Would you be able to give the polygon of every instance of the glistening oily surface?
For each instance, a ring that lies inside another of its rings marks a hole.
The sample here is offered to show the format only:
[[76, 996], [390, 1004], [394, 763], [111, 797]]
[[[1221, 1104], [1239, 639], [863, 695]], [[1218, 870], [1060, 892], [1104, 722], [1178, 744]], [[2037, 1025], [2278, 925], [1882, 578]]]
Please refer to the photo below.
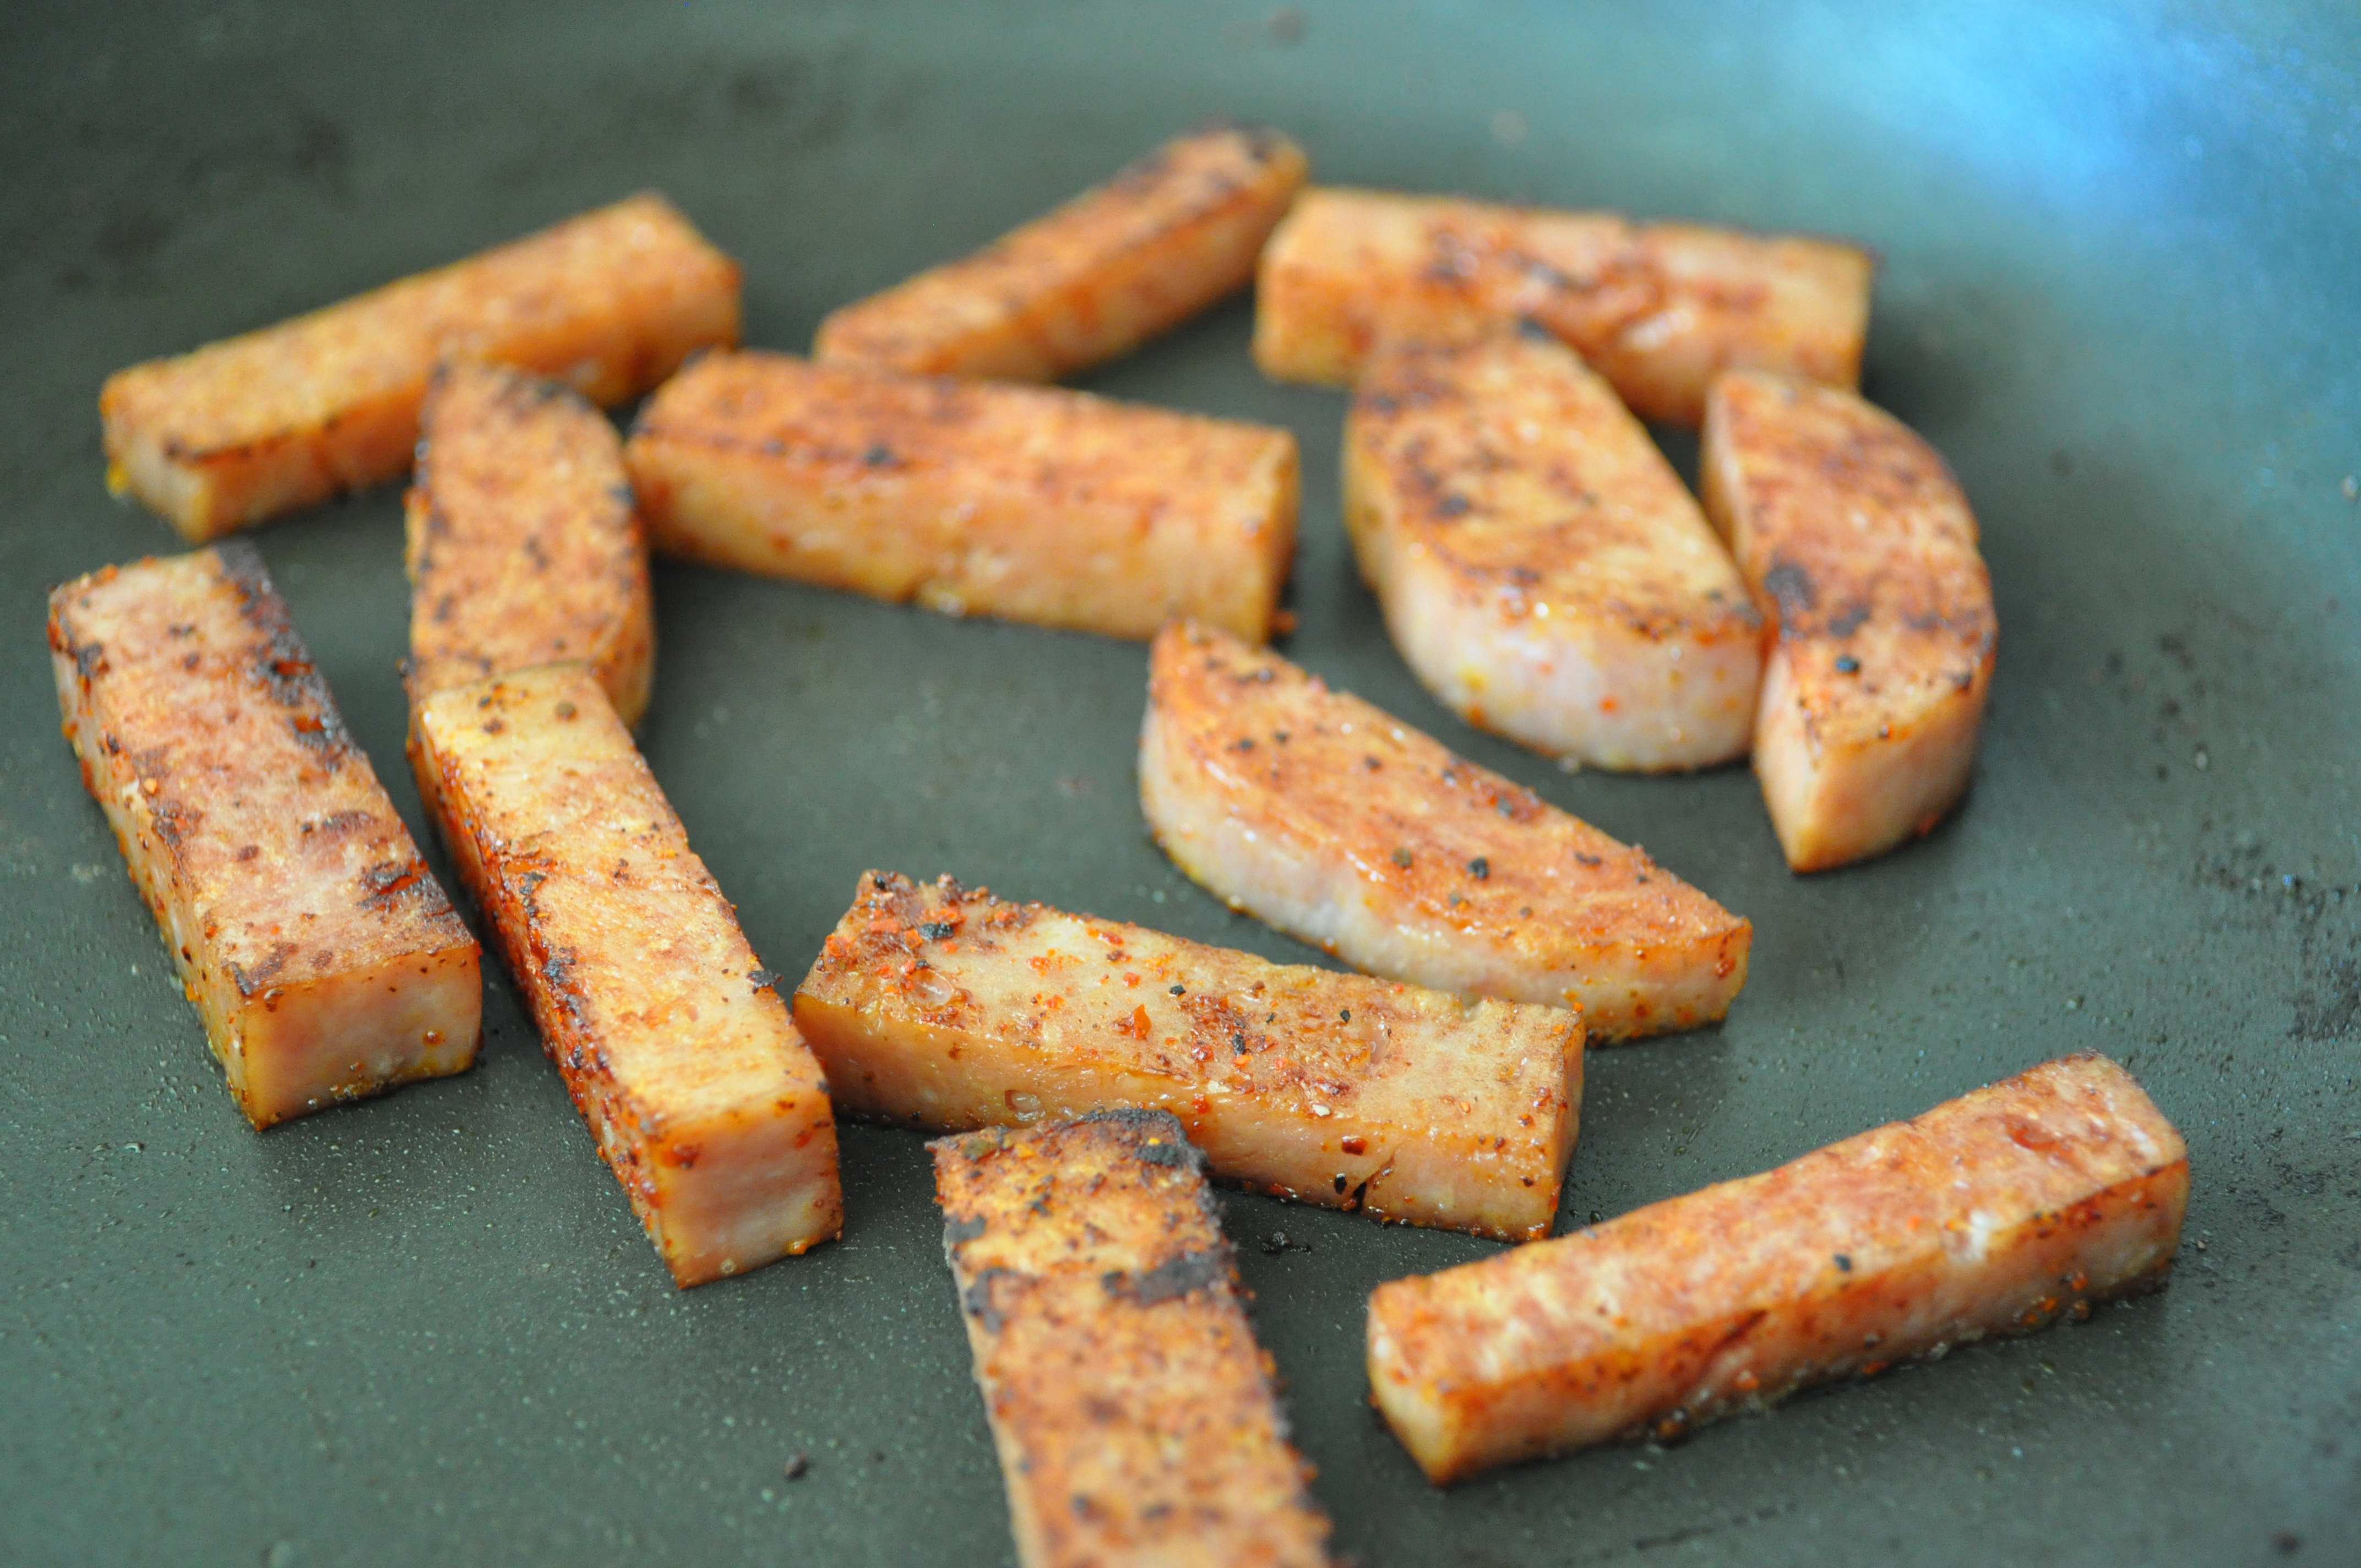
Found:
[[[1240, 302], [1092, 378], [1093, 389], [1295, 429], [1307, 482], [1290, 655], [1654, 856], [1756, 925], [1752, 980], [1725, 1027], [1596, 1058], [1565, 1214], [1577, 1222], [1755, 1170], [2081, 1046], [2116, 1052], [2189, 1137], [2194, 1186], [2187, 1249], [2171, 1289], [2073, 1328], [1816, 1397], [1663, 1453], [1613, 1448], [1433, 1493], [1362, 1404], [1362, 1298], [1376, 1281], [1488, 1254], [1489, 1244], [1229, 1196], [1255, 1316], [1343, 1550], [1389, 1563], [2335, 1562], [2361, 1529], [2361, 1117], [2351, 1063], [2361, 1041], [2360, 554], [2356, 253], [2361, 20], [2323, 7], [2154, 4], [2111, 21], [2021, 5], [1815, 9], [1269, 6], [782, 9], [703, 0], [690, 6], [577, 8], [563, 27], [522, 7], [12, 11], [0, 71], [15, 199], [0, 206], [0, 488], [12, 505], [0, 570], [0, 1559], [14, 1563], [1006, 1562], [1005, 1520], [915, 1135], [847, 1131], [847, 1239], [736, 1282], [673, 1291], [499, 980], [478, 1070], [255, 1137], [241, 1124], [57, 731], [38, 628], [46, 587], [94, 564], [175, 547], [164, 524], [104, 499], [94, 394], [110, 369], [290, 313], [654, 184], [747, 266], [749, 341], [798, 350], [826, 310], [987, 240], [1211, 111], [1275, 121], [1306, 144], [1320, 178], [1859, 236], [1883, 255], [1866, 385], [1950, 459], [1982, 520], [2004, 632], [1979, 780], [1961, 817], [1920, 845], [1861, 869], [1791, 881], [1743, 769], [1679, 782], [1564, 773], [1456, 725], [1400, 666], [1344, 551], [1334, 489], [1342, 398], [1259, 380]], [[760, 952], [799, 966], [867, 864], [915, 865], [1294, 960], [1304, 953], [1196, 893], [1146, 840], [1129, 779], [1145, 647], [928, 616], [768, 581], [660, 566], [650, 759]], [[339, 701], [415, 828], [392, 662], [404, 642], [399, 491], [391, 487], [258, 535]]]

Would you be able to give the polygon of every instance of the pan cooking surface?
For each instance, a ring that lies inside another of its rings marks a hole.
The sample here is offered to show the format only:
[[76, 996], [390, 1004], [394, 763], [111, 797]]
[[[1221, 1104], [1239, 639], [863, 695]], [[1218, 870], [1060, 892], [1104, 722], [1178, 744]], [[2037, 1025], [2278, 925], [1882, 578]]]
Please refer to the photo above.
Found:
[[[309, 5], [233, 4], [192, 8], [18, 7], [0, 27], [0, 114], [14, 158], [0, 224], [0, 488], [8, 501], [0, 644], [0, 1558], [13, 1563], [1004, 1562], [1011, 1549], [917, 1136], [846, 1129], [847, 1238], [735, 1282], [674, 1291], [498, 976], [477, 1071], [255, 1136], [237, 1117], [58, 729], [39, 629], [48, 586], [95, 565], [181, 547], [162, 523], [104, 498], [93, 399], [106, 371], [324, 302], [652, 185], [746, 265], [750, 343], [801, 349], [824, 311], [992, 237], [1210, 112], [1268, 120], [1302, 139], [1322, 179], [1840, 234], [1883, 254], [1866, 389], [1947, 454], [1980, 512], [2003, 625], [2000, 671], [1974, 795], [1929, 841], [1853, 872], [1791, 879], [1743, 769], [1669, 781], [1566, 773], [1460, 727], [1413, 684], [1353, 574], [1335, 513], [1340, 396], [1260, 379], [1238, 301], [1089, 379], [1106, 393], [1289, 425], [1302, 440], [1307, 489], [1289, 654], [1655, 856], [1757, 925], [1753, 977], [1724, 1028], [1595, 1054], [1563, 1223], [1580, 1223], [1767, 1166], [2077, 1047], [2124, 1059], [2189, 1136], [2195, 1191], [2175, 1283], [2091, 1322], [1797, 1401], [1670, 1450], [1616, 1448], [1432, 1491], [1364, 1404], [1362, 1301], [1377, 1281], [1484, 1255], [1488, 1244], [1229, 1194], [1229, 1227], [1340, 1546], [1371, 1563], [2345, 1562], [2361, 1534], [2361, 817], [2360, 290], [2361, 21], [2328, 8], [2155, 5], [2109, 21], [2033, 7], [1203, 6]], [[1190, 886], [1148, 843], [1131, 790], [1146, 650], [662, 564], [649, 757], [767, 963], [799, 975], [868, 866], [936, 873], [1301, 962], [1302, 950]], [[415, 827], [394, 664], [406, 636], [398, 492], [389, 487], [256, 534], [354, 728]]]

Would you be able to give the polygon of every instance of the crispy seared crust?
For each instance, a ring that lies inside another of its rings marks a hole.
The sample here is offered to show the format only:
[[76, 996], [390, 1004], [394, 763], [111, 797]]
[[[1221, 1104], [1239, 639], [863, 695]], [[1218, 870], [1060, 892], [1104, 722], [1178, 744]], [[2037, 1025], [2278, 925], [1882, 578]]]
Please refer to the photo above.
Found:
[[736, 343], [740, 323], [740, 271], [660, 195], [642, 194], [449, 266], [412, 277], [275, 326], [125, 369], [109, 378], [100, 398], [111, 487], [132, 493], [199, 541], [401, 474], [409, 466], [430, 373], [445, 358], [491, 360], [560, 378], [598, 403], [620, 402], [654, 386], [697, 349]]
[[1233, 905], [1371, 971], [1439, 989], [1578, 1008], [1592, 1042], [1684, 1029], [1721, 1017], [1744, 982], [1752, 927], [1649, 859], [1351, 695], [1335, 691], [1280, 657], [1203, 628], [1170, 626], [1156, 640], [1138, 766], [1143, 810], [1159, 841], [1188, 874]]
[[258, 1128], [416, 1080], [466, 1069], [479, 1043], [479, 950], [423, 862], [295, 630], [258, 554], [241, 544], [89, 574], [50, 595], [49, 635], [66, 735], [162, 933], [239, 1107]]
[[1122, 1110], [1024, 1131], [990, 1130], [931, 1143], [949, 1260], [1004, 1476], [1019, 1560], [1027, 1568], [1142, 1563], [1230, 1568], [1325, 1563], [1329, 1523], [1307, 1493], [1310, 1468], [1290, 1445], [1268, 1356], [1257, 1346], [1201, 1157], [1168, 1113]]
[[1872, 258], [1850, 246], [1813, 239], [1762, 236], [1688, 224], [1636, 224], [1612, 214], [1564, 212], [1331, 187], [1305, 192], [1262, 252], [1254, 356], [1266, 373], [1277, 378], [1349, 385], [1381, 338], [1454, 336], [1490, 323], [1526, 317], [1545, 325], [1608, 378], [1631, 410], [1647, 419], [1697, 424], [1710, 379], [1723, 368], [1748, 367], [1784, 371], [1846, 388], [1857, 386], [1869, 312]]
[[626, 455], [656, 546], [681, 555], [960, 614], [973, 613], [1145, 640], [1168, 619], [1195, 617], [1258, 641], [1266, 636], [1292, 554], [1298, 485], [1295, 441], [1285, 431], [1115, 402], [1071, 391], [895, 376], [752, 352], [707, 356], [667, 384], [642, 412]]
[[2181, 1137], [2120, 1066], [2090, 1053], [2061, 1059], [1749, 1179], [1720, 1184], [1561, 1238], [1455, 1269], [1383, 1285], [1369, 1299], [1368, 1367], [1376, 1399], [1395, 1431], [1434, 1482], [1456, 1481], [1488, 1466], [1615, 1439], [1672, 1440], [1733, 1411], [1763, 1408], [1811, 1383], [1881, 1370], [1989, 1335], [2031, 1332], [2065, 1317], [2086, 1319], [2093, 1302], [2163, 1285], [2174, 1257], [2189, 1187]]
[[835, 311], [820, 324], [814, 358], [916, 374], [1048, 382], [1123, 354], [1250, 282], [1261, 247], [1302, 183], [1309, 165], [1299, 147], [1268, 129], [1215, 124], [1175, 138], [1102, 184], [965, 258], [928, 270], [877, 295]]
[[944, 878], [930, 885], [873, 871], [796, 996], [796, 1016], [847, 1111], [942, 1130], [1017, 1124], [1124, 1105], [1172, 1111], [1221, 1175], [1280, 1197], [1514, 1240], [1546, 1235], [1576, 1136], [1582, 1070], [1580, 1021], [1565, 1010], [1458, 999], [1416, 987], [1265, 960], [1130, 926], [1006, 902]]
[[1507, 328], [1451, 343], [1395, 341], [1371, 355], [1347, 419], [1343, 512], [1365, 576], [1378, 595], [1395, 643], [1429, 689], [1469, 722], [1552, 754], [1607, 767], [1654, 770], [1708, 766], [1745, 753], [1761, 670], [1763, 626], [1734, 565], [1669, 464], [1605, 381], [1544, 333]]
[[592, 406], [560, 384], [493, 365], [456, 364], [438, 368], [424, 406], [415, 481], [405, 498], [406, 562], [412, 585], [408, 689], [413, 704], [425, 694], [513, 670], [573, 659], [588, 662], [624, 722], [636, 725], [644, 710], [652, 682], [654, 634], [646, 547], [612, 425]]
[[485, 916], [570, 1093], [677, 1284], [692, 1287], [797, 1254], [840, 1233], [842, 1212], [829, 1089], [724, 898], [592, 674], [579, 663], [522, 672], [428, 696], [413, 715], [445, 841]]
[[1714, 385], [1701, 458], [1707, 504], [1778, 633], [1761, 696], [1753, 761], [1784, 854], [1795, 872], [1819, 871], [1878, 854], [1932, 828], [1960, 799], [1968, 786], [1996, 657], [1997, 620], [1974, 515], [1940, 455], [1901, 422], [1852, 394], [1761, 374], [1730, 374]]

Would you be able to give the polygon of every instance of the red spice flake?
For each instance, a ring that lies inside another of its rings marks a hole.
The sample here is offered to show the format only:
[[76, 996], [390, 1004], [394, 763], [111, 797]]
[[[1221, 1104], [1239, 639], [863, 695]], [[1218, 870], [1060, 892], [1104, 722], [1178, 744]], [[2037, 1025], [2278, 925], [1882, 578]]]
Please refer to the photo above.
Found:
[[1144, 1041], [1149, 1037], [1151, 1027], [1149, 1016], [1144, 1005], [1137, 1006], [1127, 1021], [1118, 1024], [1119, 1030], [1134, 1038]]

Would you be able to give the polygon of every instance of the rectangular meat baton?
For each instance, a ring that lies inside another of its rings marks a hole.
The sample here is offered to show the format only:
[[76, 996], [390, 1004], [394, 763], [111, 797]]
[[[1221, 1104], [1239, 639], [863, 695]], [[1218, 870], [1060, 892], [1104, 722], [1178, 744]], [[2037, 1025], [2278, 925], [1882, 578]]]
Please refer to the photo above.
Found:
[[1285, 137], [1258, 127], [1214, 124], [1172, 139], [1103, 183], [969, 257], [938, 267], [828, 315], [815, 340], [816, 359], [921, 374], [1038, 381], [1053, 380], [1126, 352], [1252, 280], [1261, 246], [1301, 187], [1309, 168], [1302, 151]]
[[1572, 1010], [1455, 997], [1411, 985], [1268, 960], [1127, 925], [1005, 902], [946, 877], [930, 885], [873, 871], [795, 998], [796, 1020], [825, 1066], [840, 1103], [855, 1113], [944, 1131], [1026, 1123], [1107, 1108], [1147, 1107], [1175, 1113], [1218, 1174], [1271, 1194], [1400, 1221], [1522, 1241], [1547, 1234], [1576, 1137], [1582, 1070], [1582, 1025]]
[[1095, 1113], [1069, 1123], [943, 1138], [931, 1145], [949, 1259], [1004, 1477], [1019, 1560], [1027, 1568], [1113, 1568], [1119, 1564], [1307, 1568], [1325, 1563], [1329, 1522], [1308, 1495], [1309, 1467], [1290, 1444], [1268, 1357], [1257, 1344], [1200, 1157], [1170, 1114], [1135, 1111]]
[[960, 613], [1146, 640], [1169, 619], [1193, 618], [1257, 642], [1267, 636], [1293, 553], [1299, 466], [1293, 435], [1280, 430], [1108, 400], [1067, 389], [913, 378], [751, 352], [707, 356], [667, 383], [641, 413], [626, 457], [656, 546], [681, 556]]
[[161, 932], [239, 1107], [258, 1128], [422, 1078], [460, 1072], [472, 1062], [479, 1041], [480, 949], [451, 907], [340, 714], [252, 546], [236, 544], [96, 572], [59, 587], [50, 597], [49, 635], [66, 734]]
[[588, 667], [568, 663], [434, 693], [414, 710], [419, 743], [447, 844], [486, 916], [574, 1101], [677, 1284], [694, 1287], [802, 1252], [840, 1234], [842, 1214], [835, 1134], [827, 1085], [724, 898]]
[[1379, 342], [1397, 337], [1450, 338], [1522, 317], [1548, 329], [1606, 378], [1631, 410], [1646, 419], [1697, 425], [1712, 376], [1728, 367], [1768, 368], [1847, 388], [1857, 386], [1870, 310], [1871, 257], [1851, 246], [1810, 238], [1764, 236], [1698, 225], [1635, 222], [1612, 213], [1557, 211], [1361, 190], [1319, 189], [1306, 192], [1264, 248], [1258, 277], [1254, 356], [1265, 373], [1278, 378], [1350, 385]]
[[100, 400], [111, 488], [135, 495], [198, 542], [399, 475], [409, 467], [429, 376], [443, 359], [486, 359], [558, 378], [600, 404], [627, 400], [658, 383], [696, 349], [736, 343], [740, 323], [740, 271], [663, 198], [651, 192], [582, 215], [530, 236], [262, 330], [125, 369], [107, 378]]
[[1719, 1184], [1557, 1239], [1444, 1272], [1381, 1285], [1369, 1299], [1367, 1357], [1375, 1399], [1398, 1437], [1435, 1483], [1455, 1481], [1489, 1466], [1619, 1439], [1672, 1440], [1733, 1411], [1763, 1408], [1814, 1382], [1876, 1372], [1988, 1335], [2031, 1332], [2108, 1299], [2162, 1286], [2174, 1258], [2189, 1189], [2184, 1142], [2123, 1068], [2090, 1053], [2052, 1062], [1904, 1121], [1832, 1145], [1763, 1175]]
[[649, 699], [654, 647], [651, 584], [644, 534], [624, 472], [620, 440], [609, 419], [563, 385], [498, 366], [461, 363], [438, 368], [424, 406], [414, 482], [405, 499], [406, 563], [412, 584], [408, 685], [412, 701], [431, 692], [518, 669], [572, 660], [588, 662], [624, 722], [637, 723]]

